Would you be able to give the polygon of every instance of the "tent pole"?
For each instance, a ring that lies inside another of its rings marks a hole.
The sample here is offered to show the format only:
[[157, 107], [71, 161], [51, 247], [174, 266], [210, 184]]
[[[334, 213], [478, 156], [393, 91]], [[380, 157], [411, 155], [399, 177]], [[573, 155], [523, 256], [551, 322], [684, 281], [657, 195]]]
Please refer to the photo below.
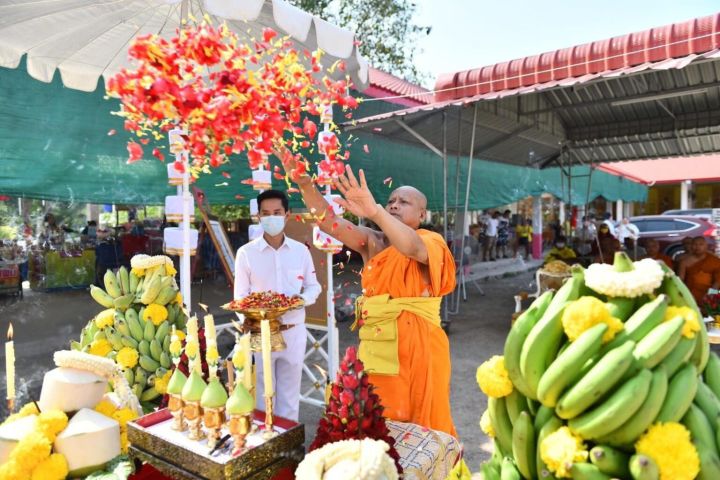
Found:
[[[443, 111], [443, 187], [443, 233], [445, 241], [447, 242], [448, 236], [448, 193], [447, 189], [448, 185], [448, 169], [447, 146], [447, 115], [446, 111]], [[443, 326], [447, 326], [448, 314], [448, 305], [446, 300], [443, 304]]]
[[[468, 213], [471, 184], [474, 152], [476, 130], [477, 116], [477, 103], [474, 104], [473, 119], [470, 147], [468, 162], [468, 169], [463, 214], [463, 231], [461, 239], [460, 260], [461, 277], [463, 285], [466, 280], [465, 275], [464, 261], [465, 251], [465, 241], [466, 237], [465, 232], [466, 228], [465, 221]], [[459, 312], [459, 301], [460, 295], [458, 290], [457, 308], [457, 312]]]

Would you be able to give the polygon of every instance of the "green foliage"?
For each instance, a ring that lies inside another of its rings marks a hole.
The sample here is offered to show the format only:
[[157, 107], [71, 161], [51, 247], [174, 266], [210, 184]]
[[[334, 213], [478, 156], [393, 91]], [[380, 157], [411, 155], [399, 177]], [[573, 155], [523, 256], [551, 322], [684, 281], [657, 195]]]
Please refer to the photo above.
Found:
[[359, 47], [360, 53], [369, 60], [372, 66], [415, 82], [422, 82], [427, 79], [427, 74], [418, 70], [414, 61], [418, 48], [418, 42], [420, 38], [429, 34], [432, 27], [416, 25], [413, 20], [417, 7], [413, 0], [291, 0], [291, 2], [300, 8], [323, 18], [340, 26], [356, 32], [356, 37], [362, 42]]

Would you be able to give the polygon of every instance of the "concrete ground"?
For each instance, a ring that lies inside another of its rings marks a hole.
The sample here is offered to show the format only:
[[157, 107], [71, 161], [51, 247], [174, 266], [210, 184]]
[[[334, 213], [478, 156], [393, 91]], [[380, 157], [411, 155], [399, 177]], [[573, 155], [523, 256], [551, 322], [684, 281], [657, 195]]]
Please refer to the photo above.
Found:
[[[526, 272], [513, 275], [480, 280], [479, 284], [486, 291], [484, 296], [479, 295], [472, 284], [468, 282], [468, 301], [460, 303], [459, 314], [450, 317], [450, 338], [453, 368], [451, 400], [454, 420], [461, 439], [464, 443], [466, 459], [472, 471], [478, 471], [480, 462], [489, 457], [487, 437], [480, 431], [478, 421], [486, 406], [486, 400], [479, 390], [475, 378], [477, 366], [492, 355], [501, 353], [510, 324], [510, 317], [514, 310], [514, 295], [521, 291], [534, 291], [532, 274]], [[79, 338], [81, 327], [101, 309], [91, 298], [87, 291], [69, 291], [46, 293], [25, 290], [25, 297], [21, 300], [10, 297], [0, 297], [0, 332], [5, 332], [9, 322], [14, 323], [18, 400], [19, 406], [38, 397], [44, 373], [53, 366], [52, 352], [69, 347], [69, 340]], [[193, 301], [209, 305], [219, 324], [228, 317], [227, 312], [219, 311], [219, 306], [230, 300], [230, 290], [220, 282], [209, 285], [193, 285]], [[319, 407], [302, 404], [300, 420], [306, 425], [306, 438], [312, 439], [322, 411]], [[341, 355], [347, 346], [355, 343], [356, 335], [349, 330], [350, 322], [339, 323]], [[5, 370], [0, 368], [1, 375], [0, 396], [5, 397]], [[7, 409], [4, 404], [0, 406], [0, 418], [7, 416]], [[4, 365], [4, 349], [0, 349], [0, 365]]]

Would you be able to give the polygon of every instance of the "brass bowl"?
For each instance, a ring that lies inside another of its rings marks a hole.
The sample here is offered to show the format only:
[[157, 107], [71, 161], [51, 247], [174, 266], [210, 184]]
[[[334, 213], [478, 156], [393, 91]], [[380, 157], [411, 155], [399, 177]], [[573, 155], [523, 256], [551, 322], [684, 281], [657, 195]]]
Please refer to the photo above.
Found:
[[251, 333], [251, 350], [257, 352], [262, 352], [261, 339], [261, 320], [269, 320], [271, 336], [271, 351], [281, 351], [285, 350], [286, 346], [281, 332], [290, 328], [295, 325], [286, 325], [281, 323], [279, 319], [282, 315], [288, 311], [298, 309], [304, 307], [304, 301], [298, 298], [294, 305], [285, 307], [262, 309], [258, 308], [248, 309], [237, 309], [232, 307], [232, 303], [225, 304], [220, 308], [242, 314], [245, 320], [242, 327], [235, 326], [243, 333]]

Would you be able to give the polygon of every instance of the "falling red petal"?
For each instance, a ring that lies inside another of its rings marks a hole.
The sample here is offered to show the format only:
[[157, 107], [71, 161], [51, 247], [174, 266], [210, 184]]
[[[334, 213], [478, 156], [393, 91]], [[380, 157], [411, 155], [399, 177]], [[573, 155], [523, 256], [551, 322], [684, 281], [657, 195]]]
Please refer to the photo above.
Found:
[[367, 144], [364, 144], [363, 147], [363, 151], [367, 154], [369, 154], [369, 148]]
[[112, 129], [107, 132], [108, 137], [109, 136], [112, 136], [116, 134], [118, 132], [114, 129]]
[[143, 153], [142, 147], [137, 143], [133, 141], [129, 141], [127, 145], [127, 149], [129, 154], [129, 157], [127, 163], [130, 164], [138, 161], [142, 159]]

